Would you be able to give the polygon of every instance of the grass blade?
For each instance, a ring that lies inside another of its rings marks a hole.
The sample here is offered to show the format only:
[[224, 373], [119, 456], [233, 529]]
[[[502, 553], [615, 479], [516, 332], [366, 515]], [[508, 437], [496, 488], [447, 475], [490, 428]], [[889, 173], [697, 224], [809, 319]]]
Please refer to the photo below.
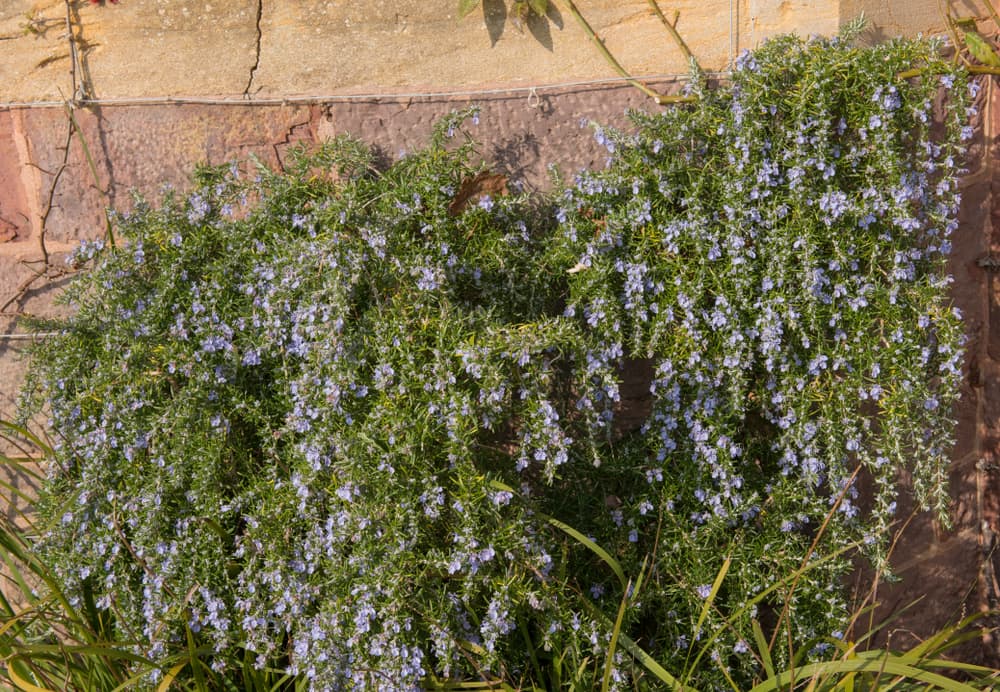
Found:
[[12, 682], [21, 690], [25, 692], [54, 692], [53, 690], [35, 685], [22, 677], [22, 673], [18, 671], [18, 667], [14, 662], [22, 663], [21, 656], [19, 655], [8, 659], [7, 668], [7, 672]]
[[[620, 563], [604, 549], [578, 530], [555, 518], [539, 512], [537, 515], [555, 527], [561, 530], [595, 554], [612, 569], [618, 578], [622, 587], [627, 589], [629, 582]], [[493, 480], [490, 485], [498, 489], [517, 494], [513, 488], [499, 481]]]
[[753, 688], [750, 692], [768, 692], [788, 689], [803, 680], [837, 673], [850, 674], [862, 673], [879, 674], [884, 673], [935, 686], [948, 692], [976, 692], [976, 688], [936, 673], [911, 666], [901, 662], [897, 656], [885, 652], [884, 657], [863, 658], [859, 657], [845, 660], [821, 662], [800, 667], [794, 670], [794, 681], [791, 671], [785, 671], [764, 681]]
[[752, 622], [752, 629], [755, 642], [758, 649], [760, 660], [767, 675], [770, 679], [775, 676], [775, 671], [773, 662], [767, 640], [758, 621], [755, 618]]
[[697, 692], [694, 689], [681, 683], [665, 669], [651, 656], [625, 634], [619, 634], [620, 646], [625, 650], [649, 672], [675, 692]]
[[628, 584], [628, 580], [619, 562], [600, 546], [577, 530], [555, 518], [546, 516], [539, 513], [539, 515], [545, 519], [553, 526], [561, 530], [576, 540], [596, 555], [612, 569], [618, 578], [623, 588], [627, 588]]
[[186, 660], [176, 665], [165, 674], [163, 679], [157, 688], [157, 692], [166, 692], [174, 680], [184, 667], [188, 664]]
[[632, 586], [630, 581], [626, 587], [619, 606], [610, 641], [608, 648], [602, 684], [602, 692], [607, 692], [610, 688], [611, 678], [614, 665], [614, 656], [621, 630], [625, 613], [629, 599]]
[[194, 641], [193, 633], [189, 627], [185, 628], [188, 647], [188, 657], [187, 662], [190, 663], [197, 690], [207, 690], [203, 672], [199, 664], [198, 651]]
[[45, 456], [49, 455], [52, 451], [51, 447], [24, 427], [5, 420], [0, 419], [0, 430], [5, 430], [9, 434], [26, 439], [36, 446]]
[[724, 579], [731, 565], [731, 558], [727, 557], [724, 561], [715, 579], [710, 592], [703, 605], [695, 628], [695, 632], [700, 632], [703, 624], [708, 615]]

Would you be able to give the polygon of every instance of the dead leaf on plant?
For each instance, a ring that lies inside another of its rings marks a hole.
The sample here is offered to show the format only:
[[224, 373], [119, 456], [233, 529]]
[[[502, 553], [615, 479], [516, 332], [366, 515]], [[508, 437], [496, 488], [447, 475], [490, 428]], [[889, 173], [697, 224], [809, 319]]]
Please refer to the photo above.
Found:
[[453, 200], [449, 206], [449, 214], [456, 216], [463, 212], [471, 203], [476, 202], [487, 196], [493, 197], [502, 196], [508, 194], [507, 177], [501, 174], [492, 173], [484, 171], [471, 178], [467, 179], [462, 182]]

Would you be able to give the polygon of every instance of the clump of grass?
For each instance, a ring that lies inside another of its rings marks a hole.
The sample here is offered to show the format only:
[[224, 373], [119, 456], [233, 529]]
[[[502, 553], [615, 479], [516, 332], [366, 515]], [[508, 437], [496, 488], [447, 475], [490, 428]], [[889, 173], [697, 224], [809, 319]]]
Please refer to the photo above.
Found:
[[0, 419], [0, 440], [10, 448], [19, 450], [23, 456], [0, 455], [0, 465], [4, 466], [5, 476], [27, 481], [28, 491], [19, 481], [0, 481], [0, 504], [7, 509], [0, 517], [0, 657], [0, 683], [7, 688], [35, 692], [42, 690], [70, 690], [105, 691], [143, 688], [152, 671], [167, 671], [156, 689], [219, 690], [289, 691], [305, 689], [305, 680], [297, 680], [282, 670], [254, 666], [252, 655], [230, 661], [230, 674], [223, 677], [206, 665], [212, 649], [195, 646], [175, 650], [160, 660], [153, 661], [133, 653], [137, 643], [123, 639], [113, 628], [112, 614], [95, 606], [92, 594], [84, 594], [80, 602], [70, 602], [54, 571], [46, 564], [35, 545], [43, 529], [31, 508], [36, 499], [29, 489], [44, 484], [45, 476], [38, 471], [51, 459], [52, 447], [24, 427]]

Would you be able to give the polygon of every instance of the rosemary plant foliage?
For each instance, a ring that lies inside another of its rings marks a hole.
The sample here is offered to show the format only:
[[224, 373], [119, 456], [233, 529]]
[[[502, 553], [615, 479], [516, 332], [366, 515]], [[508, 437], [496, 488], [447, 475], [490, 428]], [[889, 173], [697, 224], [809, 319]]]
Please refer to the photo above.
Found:
[[[300, 156], [289, 170], [203, 169], [190, 196], [174, 195], [115, 217], [118, 246], [86, 243], [72, 260], [88, 266], [65, 295], [74, 309], [60, 336], [39, 347], [24, 402], [50, 410], [55, 451], [40, 506], [46, 530], [38, 546], [70, 594], [106, 610], [121, 640], [155, 661], [196, 641], [220, 672], [249, 650], [261, 666], [284, 666], [317, 689], [413, 689], [438, 681], [493, 680], [550, 686], [599, 680], [623, 596], [622, 633], [690, 683], [706, 687], [758, 677], [751, 627], [787, 606], [787, 638], [816, 657], [843, 631], [849, 615], [842, 586], [853, 545], [881, 564], [894, 520], [900, 471], [908, 472], [918, 503], [947, 517], [946, 473], [962, 359], [960, 318], [947, 299], [945, 266], [959, 203], [956, 179], [967, 119], [965, 78], [927, 42], [895, 41], [873, 48], [785, 37], [740, 57], [730, 81], [710, 89], [697, 74], [689, 87], [697, 103], [634, 117], [628, 133], [596, 128], [610, 161], [548, 197], [523, 195], [474, 165], [474, 110], [441, 121], [428, 146], [379, 171], [367, 147], [344, 137]], [[620, 647], [611, 657], [613, 685], [655, 685]], [[725, 558], [730, 567], [708, 610], [702, 608]], [[579, 540], [549, 521], [556, 519], [594, 543]], [[815, 564], [794, 582], [782, 580], [806, 563]]]

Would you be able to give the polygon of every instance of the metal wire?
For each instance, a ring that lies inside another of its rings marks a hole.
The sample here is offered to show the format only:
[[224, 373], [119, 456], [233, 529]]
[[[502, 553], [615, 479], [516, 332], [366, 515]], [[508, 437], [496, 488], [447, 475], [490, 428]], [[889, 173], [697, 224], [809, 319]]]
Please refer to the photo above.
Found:
[[[626, 79], [619, 77], [498, 88], [418, 92], [372, 92], [356, 94], [301, 95], [265, 98], [172, 96], [89, 98], [78, 99], [72, 102], [78, 106], [210, 105], [230, 105], [235, 106], [309, 104], [361, 101], [400, 101], [424, 99], [449, 99], [467, 97], [517, 95], [593, 86], [626, 85]], [[33, 108], [64, 108], [67, 102], [60, 100], [44, 100], [40, 101], [16, 101], [0, 102], [0, 109]], [[686, 73], [662, 73], [649, 75], [636, 75], [635, 79], [646, 81], [679, 81], [691, 77]], [[731, 75], [731, 71], [705, 72], [708, 77], [725, 78]]]
[[729, 28], [730, 38], [728, 67], [732, 70], [734, 63], [737, 46], [737, 37], [735, 23], [736, 25], [736, 5], [735, 0], [730, 0], [730, 7]]

